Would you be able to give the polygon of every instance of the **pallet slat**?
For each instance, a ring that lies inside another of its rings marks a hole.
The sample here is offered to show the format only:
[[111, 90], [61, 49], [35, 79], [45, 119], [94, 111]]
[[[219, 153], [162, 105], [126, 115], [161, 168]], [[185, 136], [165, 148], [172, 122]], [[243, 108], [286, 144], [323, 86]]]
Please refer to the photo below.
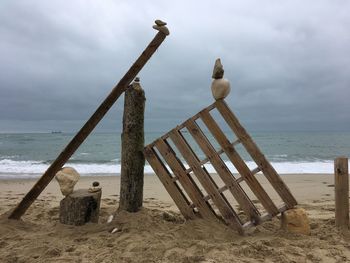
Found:
[[210, 114], [208, 110], [205, 110], [200, 113], [201, 118], [210, 131], [213, 135], [216, 140], [223, 149], [230, 160], [234, 165], [237, 170], [241, 175], [252, 191], [259, 200], [264, 207], [270, 214], [275, 215], [279, 213], [277, 208], [271, 199], [245, 163], [244, 161], [230, 143], [226, 136]]
[[199, 127], [192, 119], [186, 122], [186, 127], [202, 150], [210, 160], [213, 166], [225, 184], [228, 185], [229, 189], [236, 200], [242, 208], [245, 213], [251, 218], [257, 222], [259, 221], [259, 213], [257, 209], [248, 197], [236, 180], [230, 171], [222, 160], [208, 140]]
[[166, 168], [154, 150], [150, 147], [146, 147], [144, 151], [146, 157], [149, 163], [172, 198], [179, 209], [186, 219], [195, 219], [196, 216], [188, 201], [182, 192], [178, 187], [174, 181], [173, 183], [171, 176]]
[[[203, 165], [209, 162], [210, 161], [209, 158], [206, 157], [206, 158], [201, 161], [200, 162], [201, 165]], [[234, 146], [240, 143], [240, 142], [241, 141], [237, 140], [235, 141], [230, 145]], [[221, 150], [217, 151], [217, 154], [220, 155], [225, 152], [224, 149], [219, 149]], [[192, 169], [190, 168], [185, 171], [188, 172], [188, 173], [192, 171]]]
[[217, 108], [232, 130], [241, 141], [241, 142], [261, 170], [279, 195], [286, 204], [288, 208], [291, 208], [297, 204], [297, 202], [286, 185], [281, 179], [275, 170], [267, 160], [260, 150], [240, 123], [239, 121], [227, 105], [224, 100], [217, 100], [215, 103]]
[[179, 181], [186, 192], [198, 209], [200, 214], [204, 217], [213, 219], [216, 218], [215, 213], [209, 204], [204, 200], [202, 195], [198, 187], [188, 174], [186, 173], [186, 169], [178, 159], [173, 151], [169, 145], [164, 141], [164, 140], [160, 139], [156, 141], [155, 146], [163, 157], [171, 169], [178, 178]]
[[214, 203], [217, 207], [226, 223], [232, 226], [239, 231], [242, 229], [240, 220], [238, 216], [232, 208], [224, 196], [218, 191], [218, 187], [204, 167], [202, 168], [197, 156], [195, 154], [183, 136], [179, 132], [174, 130], [170, 135], [170, 138], [178, 149], [188, 164], [192, 169], [197, 178]]

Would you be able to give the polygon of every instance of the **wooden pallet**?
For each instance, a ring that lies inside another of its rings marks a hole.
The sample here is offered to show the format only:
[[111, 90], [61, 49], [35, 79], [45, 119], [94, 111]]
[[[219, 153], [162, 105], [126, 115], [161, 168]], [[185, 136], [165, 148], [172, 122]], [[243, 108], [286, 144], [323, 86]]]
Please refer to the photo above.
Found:
[[[207, 219], [220, 218], [227, 224], [236, 229], [239, 233], [243, 233], [244, 229], [265, 221], [295, 206], [297, 202], [285, 184], [248, 134], [224, 100], [218, 100], [166, 134], [145, 147], [144, 153], [146, 158], [185, 218], [194, 219], [199, 216]], [[256, 174], [261, 171], [283, 202], [278, 207], [258, 180]], [[234, 133], [237, 139], [231, 143], [210, 112], [215, 109], [217, 110]], [[258, 166], [254, 169], [250, 170], [236, 149], [239, 144], [243, 145], [247, 152]], [[237, 179], [220, 156], [225, 153], [240, 175]], [[208, 136], [198, 124], [200, 119], [221, 149], [217, 151], [209, 140]], [[205, 166], [208, 162], [213, 166], [219, 177], [209, 174]], [[244, 181], [249, 188], [250, 192], [259, 200], [254, 200], [248, 196], [242, 185]], [[193, 148], [200, 148], [206, 157], [201, 161]], [[191, 146], [184, 133], [189, 133], [196, 143], [196, 147]], [[259, 201], [264, 213], [257, 206], [256, 201]], [[221, 182], [222, 186], [218, 185], [217, 180]], [[240, 208], [240, 213], [238, 209], [234, 204]]]

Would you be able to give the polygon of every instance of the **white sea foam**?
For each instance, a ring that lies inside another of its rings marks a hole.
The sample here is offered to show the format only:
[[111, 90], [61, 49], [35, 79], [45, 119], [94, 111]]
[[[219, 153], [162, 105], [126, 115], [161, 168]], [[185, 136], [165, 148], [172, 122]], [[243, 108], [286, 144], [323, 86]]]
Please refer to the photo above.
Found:
[[[17, 161], [9, 159], [0, 160], [0, 178], [10, 177], [14, 178], [33, 177], [38, 177], [48, 168], [49, 164], [39, 161]], [[333, 161], [329, 160], [330, 161], [304, 162], [274, 162], [272, 164], [277, 171], [282, 174], [305, 173], [333, 173]], [[67, 162], [66, 166], [72, 166], [83, 175], [96, 174], [119, 174], [121, 166], [117, 162], [100, 164], [94, 163], [71, 163]], [[214, 168], [210, 165], [204, 165], [211, 174], [216, 172]], [[233, 172], [237, 172], [232, 163], [226, 162], [229, 169]], [[151, 167], [147, 164], [145, 167], [145, 173], [154, 173]], [[255, 162], [247, 162], [248, 167], [251, 169], [257, 168]]]

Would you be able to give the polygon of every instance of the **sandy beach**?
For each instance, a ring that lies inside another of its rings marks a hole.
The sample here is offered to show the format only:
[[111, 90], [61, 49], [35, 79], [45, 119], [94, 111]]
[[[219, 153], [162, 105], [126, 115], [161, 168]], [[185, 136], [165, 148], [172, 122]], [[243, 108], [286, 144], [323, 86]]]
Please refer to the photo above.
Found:
[[[240, 236], [220, 222], [208, 222], [203, 220], [185, 221], [156, 176], [145, 175], [144, 207], [140, 212], [133, 214], [123, 212], [118, 214], [115, 221], [109, 224], [106, 223], [108, 216], [115, 213], [118, 204], [119, 176], [94, 176], [82, 177], [75, 188], [87, 188], [95, 179], [101, 183], [103, 191], [99, 224], [88, 224], [78, 227], [59, 224], [59, 202], [62, 198], [57, 182], [53, 180], [20, 221], [7, 220], [4, 214], [12, 208], [34, 184], [35, 179], [21, 180], [2, 180], [0, 184], [1, 200], [0, 213], [2, 214], [0, 226], [0, 254], [1, 262], [350, 262], [350, 236], [338, 232], [334, 225], [334, 198], [333, 175], [321, 174], [290, 174], [281, 176], [299, 202], [299, 207], [305, 208], [310, 218], [311, 236], [288, 233], [280, 229], [280, 220], [276, 218], [252, 229], [246, 236]], [[108, 231], [117, 226], [122, 231], [112, 234]]]

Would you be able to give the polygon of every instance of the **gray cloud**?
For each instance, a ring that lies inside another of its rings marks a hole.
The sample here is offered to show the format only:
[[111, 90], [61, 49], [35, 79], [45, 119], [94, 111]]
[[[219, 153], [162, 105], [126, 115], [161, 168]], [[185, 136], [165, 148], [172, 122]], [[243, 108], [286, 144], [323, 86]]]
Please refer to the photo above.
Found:
[[[227, 100], [242, 121], [250, 130], [333, 130], [350, 129], [349, 105], [350, 63], [350, 16], [350, 4], [346, 1], [319, 1], [315, 2], [295, 1], [264, 1], [264, 5], [259, 1], [203, 1], [199, 2], [179, 1], [168, 2], [158, 1], [109, 1], [97, 2], [77, 1], [66, 3], [59, 1], [2, 1], [0, 11], [0, 131], [46, 131], [51, 129], [76, 130], [90, 115], [118, 81], [156, 33], [151, 28], [154, 18], [162, 18], [168, 22], [171, 34], [140, 74], [147, 98], [146, 126], [148, 130], [167, 130], [212, 102], [210, 87], [212, 66], [216, 57], [221, 57], [225, 68], [225, 77], [231, 80], [232, 91]], [[123, 103], [121, 99], [100, 126], [100, 130], [119, 130]]]

